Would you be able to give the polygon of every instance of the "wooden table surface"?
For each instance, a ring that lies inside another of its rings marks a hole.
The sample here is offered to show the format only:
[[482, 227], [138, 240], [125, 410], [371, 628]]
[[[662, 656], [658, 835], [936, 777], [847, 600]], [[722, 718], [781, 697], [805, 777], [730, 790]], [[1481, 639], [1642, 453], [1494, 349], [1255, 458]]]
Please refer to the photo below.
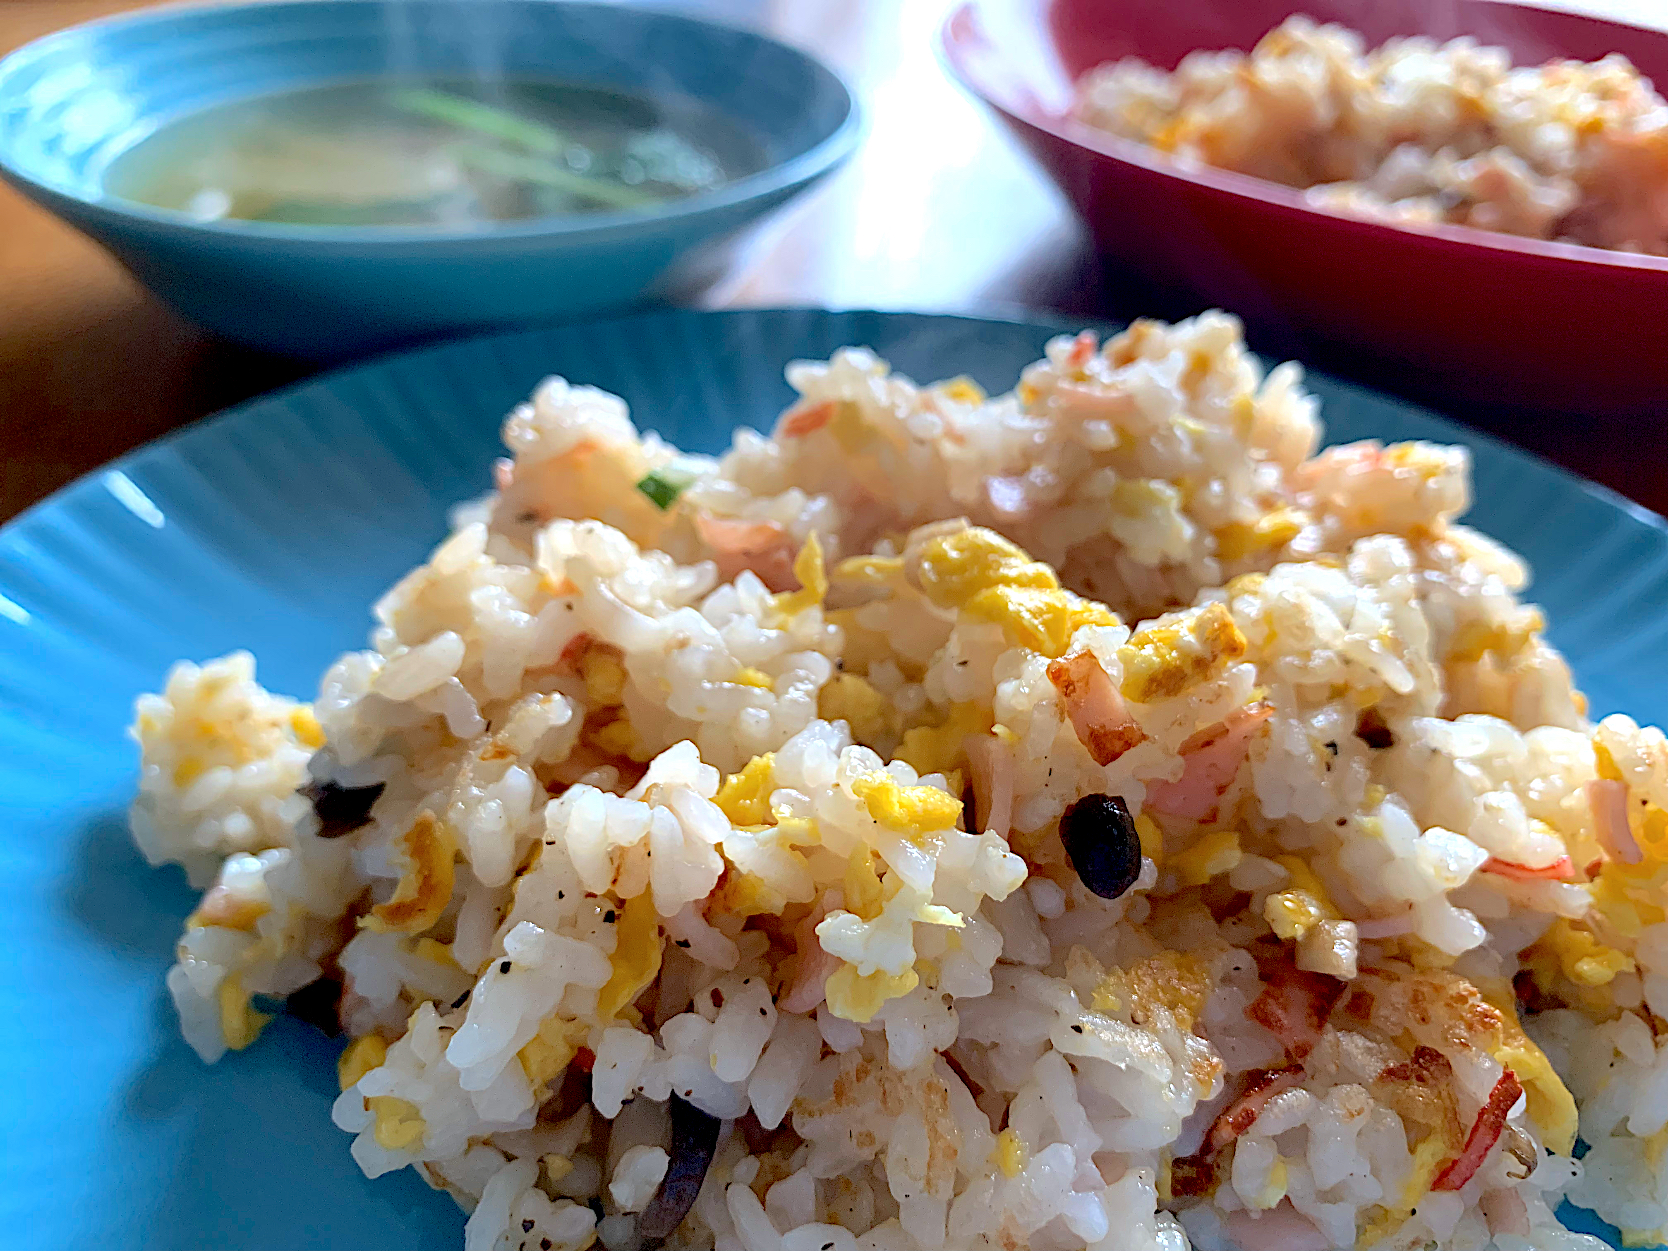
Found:
[[[1103, 277], [1081, 229], [1058, 194], [976, 104], [949, 80], [933, 54], [933, 38], [950, 0], [686, 0], [690, 6], [765, 28], [837, 65], [864, 96], [872, 129], [852, 165], [760, 231], [727, 276], [700, 301], [710, 306], [795, 304], [985, 312], [1028, 306], [1123, 318], [1149, 312], [1173, 316], [1196, 310], [1182, 294], [1130, 289]], [[162, 308], [99, 248], [0, 186], [0, 521], [84, 472], [187, 421], [310, 372], [310, 367], [221, 342]], [[1668, 421], [1646, 430], [1596, 432], [1581, 421], [1450, 411], [1448, 415], [1491, 428], [1660, 512], [1668, 512]], [[56, 28], [138, 5], [137, 0], [0, 0], [0, 54]], [[1565, 0], [1585, 9], [1668, 25], [1662, 0]], [[1311, 363], [1359, 374], [1354, 362], [1344, 357]], [[1395, 389], [1404, 379], [1367, 376], [1364, 380]]]

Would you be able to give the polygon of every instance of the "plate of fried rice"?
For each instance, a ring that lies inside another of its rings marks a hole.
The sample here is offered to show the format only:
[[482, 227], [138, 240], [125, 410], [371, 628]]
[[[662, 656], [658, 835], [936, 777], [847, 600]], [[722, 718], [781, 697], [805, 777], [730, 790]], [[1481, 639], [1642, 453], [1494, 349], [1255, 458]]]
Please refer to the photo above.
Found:
[[1658, 412], [1668, 373], [1664, 355], [1635, 332], [1662, 307], [1668, 277], [1668, 32], [1512, 0], [1200, 0], [1185, 5], [1133, 4], [1120, 0], [964, 0], [948, 15], [940, 39], [949, 67], [1023, 142], [1082, 215], [1102, 253], [1156, 283], [1244, 313], [1257, 335], [1279, 337], [1286, 351], [1330, 343], [1414, 387], [1446, 404], [1470, 403], [1643, 421]]
[[808, 1251], [1430, 1248], [1565, 1251], [1662, 1243], [1668, 1222], [1668, 750], [1668, 530], [1660, 519], [1511, 448], [1370, 392], [1251, 355], [1230, 315], [1112, 329], [916, 315], [793, 310], [655, 314], [440, 347], [336, 374], [238, 408], [94, 473], [0, 530], [0, 780], [15, 1008], [7, 1015], [0, 1184], [9, 1245]]

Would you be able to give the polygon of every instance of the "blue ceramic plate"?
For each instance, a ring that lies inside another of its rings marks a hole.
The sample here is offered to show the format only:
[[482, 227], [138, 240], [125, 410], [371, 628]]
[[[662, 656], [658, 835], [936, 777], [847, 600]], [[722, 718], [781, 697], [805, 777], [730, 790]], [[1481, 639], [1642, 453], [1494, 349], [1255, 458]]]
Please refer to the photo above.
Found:
[[[124, 732], [134, 696], [157, 685], [171, 661], [252, 648], [265, 684], [304, 697], [338, 651], [364, 644], [372, 600], [442, 537], [447, 506], [486, 487], [501, 417], [542, 376], [553, 371], [624, 394], [639, 422], [692, 449], [718, 450], [738, 422], [765, 427], [789, 398], [783, 363], [863, 343], [923, 380], [968, 371], [990, 388], [1007, 388], [1059, 326], [914, 315], [804, 311], [678, 312], [460, 343], [343, 372], [237, 408], [92, 474], [0, 530], [0, 893], [5, 902], [9, 996], [0, 1044], [0, 1245], [33, 1248], [459, 1248], [462, 1215], [408, 1171], [373, 1182], [362, 1179], [328, 1117], [336, 1048], [301, 1024], [281, 1019], [250, 1049], [206, 1069], [179, 1039], [162, 980], [190, 896], [179, 872], [147, 869], [124, 828], [137, 757]], [[1471, 520], [1528, 555], [1538, 574], [1534, 591], [1600, 715], [1617, 709], [1659, 720], [1668, 712], [1668, 529], [1660, 519], [1511, 448], [1349, 385], [1314, 376], [1331, 439], [1423, 437], [1471, 445], [1480, 501]]]

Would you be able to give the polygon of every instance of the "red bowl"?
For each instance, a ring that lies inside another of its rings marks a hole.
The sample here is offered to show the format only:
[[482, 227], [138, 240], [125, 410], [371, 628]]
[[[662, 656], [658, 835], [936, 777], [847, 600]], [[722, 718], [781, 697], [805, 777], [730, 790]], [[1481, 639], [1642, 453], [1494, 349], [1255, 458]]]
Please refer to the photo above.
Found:
[[1297, 190], [1236, 173], [1179, 163], [1140, 144], [1094, 130], [1067, 116], [1075, 80], [1100, 63], [1132, 55], [1169, 69], [1192, 49], [1248, 48], [1294, 11], [1346, 24], [1374, 45], [1392, 36], [1422, 34], [1442, 40], [1465, 33], [1508, 48], [1519, 65], [1563, 56], [1591, 60], [1619, 50], [1663, 89], [1668, 89], [1668, 35], [1615, 22], [1489, 0], [970, 0], [954, 10], [940, 35], [946, 61], [962, 82], [991, 106], [1028, 146], [1086, 219], [1102, 252], [1158, 282], [1184, 285], [1211, 302], [1239, 312], [1271, 338], [1328, 340], [1407, 370], [1440, 375], [1443, 394], [1467, 402], [1598, 415], [1663, 414], [1668, 406], [1668, 260], [1452, 226], [1413, 228], [1366, 221], [1307, 204]]

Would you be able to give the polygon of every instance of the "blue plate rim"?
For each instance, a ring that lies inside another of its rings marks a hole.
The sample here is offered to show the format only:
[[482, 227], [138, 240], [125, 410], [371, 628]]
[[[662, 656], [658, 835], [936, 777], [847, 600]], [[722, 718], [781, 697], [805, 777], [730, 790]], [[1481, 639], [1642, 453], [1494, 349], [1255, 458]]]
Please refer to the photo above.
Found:
[[[75, 206], [76, 213], [112, 224], [140, 222], [154, 229], [185, 238], [206, 235], [227, 240], [250, 240], [298, 250], [355, 248], [376, 251], [422, 246], [461, 249], [547, 238], [569, 244], [599, 243], [672, 222], [698, 222], [759, 201], [788, 195], [838, 168], [855, 152], [868, 130], [867, 116], [858, 95], [844, 75], [810, 52], [757, 30], [651, 3], [622, 5], [595, 0], [539, 0], [566, 8], [617, 13], [623, 10], [740, 35], [788, 52], [825, 76], [840, 90], [846, 104], [845, 116], [833, 132], [801, 153], [709, 192], [702, 192], [648, 211], [549, 216], [470, 229], [399, 227], [308, 226], [235, 220], [199, 222], [181, 213], [110, 195], [92, 199], [68, 187], [39, 179], [12, 161], [0, 145], [0, 178], [35, 200]], [[92, 19], [40, 36], [0, 58], [0, 91], [8, 77], [59, 47], [105, 29], [148, 26], [200, 13], [271, 6], [276, 0], [186, 0]], [[340, 3], [344, 0], [286, 0], [290, 3]]]

